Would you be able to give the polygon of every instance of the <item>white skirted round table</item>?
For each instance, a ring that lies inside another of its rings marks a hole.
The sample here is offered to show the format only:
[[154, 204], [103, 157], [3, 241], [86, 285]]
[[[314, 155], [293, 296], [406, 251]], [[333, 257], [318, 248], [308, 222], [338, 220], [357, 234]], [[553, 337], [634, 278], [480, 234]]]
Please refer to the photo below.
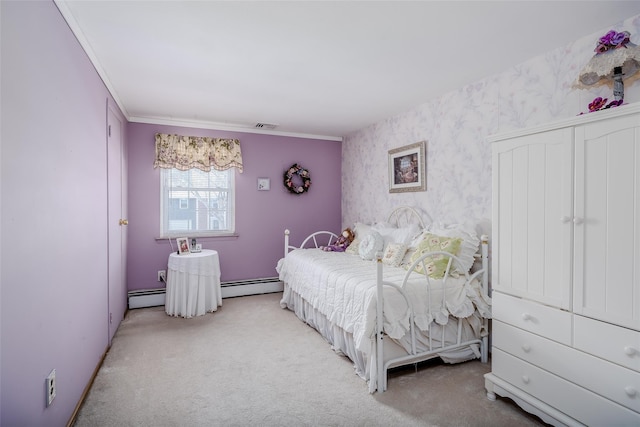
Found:
[[202, 252], [182, 255], [173, 253], [169, 256], [166, 289], [166, 297], [165, 310], [168, 315], [188, 318], [203, 315], [208, 312], [216, 311], [218, 307], [222, 305], [219, 259], [217, 251], [213, 250], [202, 250]]

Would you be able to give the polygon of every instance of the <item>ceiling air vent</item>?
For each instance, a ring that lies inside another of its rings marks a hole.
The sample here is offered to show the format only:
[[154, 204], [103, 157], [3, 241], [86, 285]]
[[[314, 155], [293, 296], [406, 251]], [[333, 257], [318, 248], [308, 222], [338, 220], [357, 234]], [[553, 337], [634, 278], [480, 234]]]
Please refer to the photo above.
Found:
[[271, 130], [276, 128], [277, 126], [276, 124], [262, 123], [258, 122], [260, 123], [256, 123], [254, 127], [258, 129], [264, 129]]

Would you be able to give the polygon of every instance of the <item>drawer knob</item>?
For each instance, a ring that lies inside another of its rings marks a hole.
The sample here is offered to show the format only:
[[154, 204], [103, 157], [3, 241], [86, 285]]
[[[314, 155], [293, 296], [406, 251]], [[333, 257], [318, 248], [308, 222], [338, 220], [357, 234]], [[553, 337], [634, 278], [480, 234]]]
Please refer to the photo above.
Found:
[[530, 345], [526, 344], [522, 345], [522, 350], [527, 353], [529, 353], [531, 349]]
[[522, 319], [525, 321], [527, 321], [531, 319], [531, 315], [527, 313], [523, 313], [522, 315]]
[[634, 397], [637, 395], [637, 391], [634, 387], [630, 386], [628, 386], [624, 388], [626, 394], [630, 397]]
[[530, 382], [530, 378], [528, 376], [524, 375], [523, 374], [522, 379], [523, 383], [528, 384]]
[[634, 348], [629, 346], [625, 346], [624, 349], [625, 354], [629, 356], [633, 356], [638, 351]]
[[575, 217], [574, 219], [573, 217], [573, 223], [577, 225], [579, 225], [583, 223], [584, 221], [584, 219], [579, 217]]

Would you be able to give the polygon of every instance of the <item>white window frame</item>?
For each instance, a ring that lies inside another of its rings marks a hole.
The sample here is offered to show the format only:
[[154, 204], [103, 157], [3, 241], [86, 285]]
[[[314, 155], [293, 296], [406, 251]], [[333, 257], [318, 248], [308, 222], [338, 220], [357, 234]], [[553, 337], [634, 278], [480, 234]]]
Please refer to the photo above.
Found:
[[[209, 191], [209, 190], [227, 192], [227, 207], [226, 211], [227, 219], [227, 228], [220, 230], [213, 230], [209, 229], [205, 230], [170, 230], [169, 227], [170, 218], [168, 216], [170, 212], [169, 205], [169, 189], [165, 188], [170, 185], [170, 175], [171, 171], [178, 171], [175, 169], [163, 169], [160, 169], [160, 238], [195, 237], [205, 237], [228, 236], [235, 234], [235, 171], [233, 168], [225, 171], [217, 171], [213, 169], [210, 173], [222, 173], [227, 174], [229, 188], [220, 188], [212, 187], [198, 188], [190, 186], [184, 187], [180, 187], [180, 190], [175, 190], [179, 187], [174, 187], [174, 191], [186, 192]], [[176, 223], [182, 223], [191, 228], [193, 221], [178, 218], [173, 220]], [[184, 199], [184, 194], [183, 197], [173, 197], [178, 200], [180, 209], [182, 205], [179, 199]], [[185, 174], [190, 171], [184, 171]]]

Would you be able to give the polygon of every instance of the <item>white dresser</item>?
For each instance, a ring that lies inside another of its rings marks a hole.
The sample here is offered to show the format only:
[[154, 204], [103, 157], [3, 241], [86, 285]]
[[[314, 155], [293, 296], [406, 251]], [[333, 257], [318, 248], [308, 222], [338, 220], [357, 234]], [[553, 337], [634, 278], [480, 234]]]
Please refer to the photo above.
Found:
[[484, 377], [489, 399], [494, 400], [497, 395], [511, 398], [524, 409], [555, 425], [640, 426], [640, 105], [634, 104], [580, 116], [561, 122], [491, 138], [493, 153], [493, 214], [492, 287], [493, 291], [492, 372]]

